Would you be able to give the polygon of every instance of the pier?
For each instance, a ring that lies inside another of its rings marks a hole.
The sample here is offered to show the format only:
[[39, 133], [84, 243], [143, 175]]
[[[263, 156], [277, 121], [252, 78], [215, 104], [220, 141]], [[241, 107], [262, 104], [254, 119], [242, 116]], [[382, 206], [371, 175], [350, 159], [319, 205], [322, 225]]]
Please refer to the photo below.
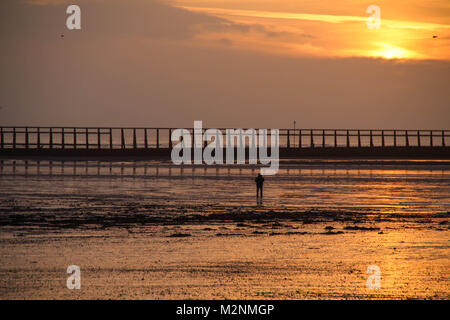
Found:
[[[173, 143], [170, 138], [174, 128], [116, 127], [27, 127], [23, 126], [7, 127], [0, 127], [0, 157], [80, 157], [85, 158], [96, 157], [169, 158]], [[361, 158], [389, 158], [450, 159], [450, 130], [346, 129], [279, 129], [280, 157], [285, 158], [307, 157], [330, 158], [349, 158], [354, 157]], [[186, 128], [194, 137], [194, 128]], [[220, 128], [221, 132], [225, 135], [226, 128]], [[209, 129], [204, 127], [203, 132]]]

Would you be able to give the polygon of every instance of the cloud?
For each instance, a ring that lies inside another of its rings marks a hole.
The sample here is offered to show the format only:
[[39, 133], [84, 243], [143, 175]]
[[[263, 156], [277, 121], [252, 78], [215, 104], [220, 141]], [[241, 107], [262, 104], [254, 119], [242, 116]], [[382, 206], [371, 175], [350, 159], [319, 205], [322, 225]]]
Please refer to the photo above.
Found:
[[218, 40], [220, 41], [219, 42], [224, 45], [229, 46], [233, 45], [233, 41], [230, 39], [226, 38], [222, 38]]
[[[114, 37], [123, 35], [134, 36], [144, 36], [152, 38], [173, 39], [186, 39], [194, 37], [196, 33], [205, 30], [217, 30], [227, 28], [240, 28], [228, 20], [201, 13], [192, 12], [179, 8], [175, 8], [156, 0], [81, 0], [76, 3], [82, 8], [82, 25], [83, 35], [87, 37], [100, 34]], [[43, 38], [66, 31], [65, 26], [67, 1], [39, 0], [34, 0], [26, 2], [14, 0], [2, 0], [0, 6], [0, 33], [4, 39], [11, 39], [16, 40], [20, 37], [33, 37], [37, 36]]]
[[[250, 23], [245, 23], [233, 22], [230, 20], [225, 20], [219, 25], [213, 27], [209, 29], [212, 31], [221, 31], [225, 32], [236, 31], [243, 33], [249, 33], [254, 32], [262, 34], [268, 37], [272, 37], [293, 36], [295, 34], [290, 32], [282, 31], [275, 31], [262, 24]], [[313, 36], [308, 34], [300, 33], [295, 33], [296, 38], [297, 37], [309, 38], [313, 38]]]
[[44, 5], [42, 6], [49, 5], [56, 5], [65, 3], [69, 3], [69, 1], [67, 0], [18, 0], [20, 1], [35, 5]]
[[[3, 0], [0, 4], [2, 43], [0, 66], [0, 105], [9, 106], [3, 110], [0, 119], [3, 125], [156, 126], [190, 127], [193, 120], [204, 120], [205, 126], [218, 127], [285, 127], [291, 125], [294, 118], [301, 127], [370, 127], [437, 128], [446, 126], [450, 115], [448, 83], [450, 67], [448, 62], [434, 61], [399, 62], [368, 59], [316, 59], [299, 55], [287, 56], [249, 49], [254, 43], [245, 46], [246, 41], [259, 41], [258, 46], [279, 46], [284, 35], [272, 38], [263, 32], [279, 31], [274, 24], [259, 30], [258, 23], [247, 23], [220, 18], [201, 13], [194, 13], [152, 1], [81, 0], [82, 14], [82, 31], [65, 30], [65, 5], [57, 4], [19, 6], [17, 1]], [[316, 46], [305, 43], [302, 50], [316, 51]], [[209, 32], [210, 39], [205, 40], [200, 37]], [[315, 25], [309, 25], [304, 30], [311, 30]], [[283, 27], [280, 32], [291, 32]], [[66, 33], [63, 40], [60, 36], [61, 32]], [[336, 35], [329, 29], [330, 37]]]
[[[319, 21], [329, 23], [346, 23], [351, 22], [366, 23], [367, 19], [367, 16], [356, 16], [336, 15], [322, 14], [300, 13], [276, 12], [268, 11], [245, 10], [210, 8], [200, 8], [196, 7], [180, 6], [182, 8], [196, 12], [201, 12], [222, 15], [253, 17], [273, 19], [294, 20]], [[450, 24], [445, 24], [418, 22], [400, 21], [383, 18], [383, 25], [391, 28], [427, 30], [446, 29], [450, 29]]]
[[[194, 38], [198, 33], [211, 32], [240, 32], [244, 33], [255, 32], [262, 33], [269, 37], [281, 36], [282, 33], [269, 30], [264, 25], [236, 23], [230, 20], [205, 13], [191, 11], [181, 8], [173, 7], [160, 1], [154, 0], [81, 0], [76, 2], [82, 9], [82, 28], [84, 37], [96, 37], [100, 34], [105, 37], [130, 36], [144, 36], [154, 39], [161, 39], [184, 40]], [[16, 40], [20, 37], [38, 37], [43, 38], [66, 32], [65, 23], [67, 16], [65, 10], [70, 1], [60, 0], [30, 0], [26, 1], [8, 0], [2, 0], [0, 6], [0, 33], [4, 39], [11, 39]]]
[[[383, 7], [381, 25], [380, 29], [372, 30], [368, 29], [366, 24], [368, 16], [359, 4], [359, 11], [363, 16], [344, 14], [340, 11], [333, 14], [326, 14], [318, 3], [317, 13], [284, 12], [242, 9], [244, 5], [235, 4], [235, 8], [218, 8], [196, 7], [183, 5], [180, 7], [196, 12], [215, 15], [233, 22], [237, 33], [247, 34], [245, 38], [238, 35], [233, 38], [234, 43], [240, 42], [249, 49], [288, 55], [342, 57], [363, 56], [370, 57], [379, 56], [387, 58], [393, 57], [407, 59], [431, 59], [450, 60], [449, 50], [450, 43], [445, 37], [450, 33], [450, 23], [419, 23], [417, 19], [405, 20], [385, 19], [386, 5]], [[440, 34], [443, 41], [426, 42], [422, 39], [430, 39], [433, 33]], [[273, 6], [279, 2], [269, 1]]]

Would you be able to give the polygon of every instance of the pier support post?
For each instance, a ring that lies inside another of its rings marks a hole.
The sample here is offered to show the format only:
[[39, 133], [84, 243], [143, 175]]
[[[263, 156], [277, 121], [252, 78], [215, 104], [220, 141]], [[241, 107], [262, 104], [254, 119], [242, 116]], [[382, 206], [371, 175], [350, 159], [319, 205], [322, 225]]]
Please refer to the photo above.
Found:
[[4, 149], [4, 139], [3, 128], [0, 128], [0, 149]]
[[64, 149], [65, 147], [65, 130], [63, 127], [61, 130], [61, 148]]
[[50, 128], [49, 131], [49, 148], [52, 149], [53, 149], [53, 128]]
[[430, 130], [430, 145], [432, 148], [433, 144], [433, 132], [434, 131]]
[[85, 128], [85, 137], [86, 149], [89, 149], [89, 132], [88, 128]]
[[171, 141], [172, 130], [173, 129], [169, 128], [169, 148], [171, 151], [172, 147], [172, 139]]
[[359, 129], [357, 135], [358, 133], [358, 147], [361, 147], [361, 136], [360, 131]]
[[300, 128], [299, 133], [299, 148], [302, 148], [302, 131]]
[[310, 147], [313, 148], [314, 146], [313, 131], [311, 128], [310, 133]]
[[385, 139], [384, 130], [381, 131], [382, 141], [382, 147], [385, 147]]
[[420, 135], [420, 130], [417, 130], [417, 141], [419, 148], [421, 146]]
[[158, 150], [159, 148], [160, 143], [159, 138], [159, 129], [156, 129], [156, 146]]
[[442, 146], [445, 147], [445, 133], [443, 129], [442, 132]]
[[16, 149], [16, 128], [13, 128], [13, 149]]
[[26, 127], [25, 130], [25, 148], [28, 149], [29, 147], [29, 138], [28, 127]]
[[97, 130], [97, 136], [98, 134], [97, 141], [97, 145], [98, 149], [101, 149], [101, 131], [99, 127]]
[[408, 130], [406, 130], [405, 133], [405, 143], [407, 147], [409, 147], [409, 143]]
[[77, 149], [77, 132], [76, 128], [73, 128], [73, 148], [76, 149]]
[[393, 133], [394, 147], [398, 146], [397, 145], [396, 140], [396, 130], [394, 130]]
[[323, 130], [322, 133], [322, 147], [325, 148], [325, 130]]
[[373, 147], [374, 146], [373, 141], [373, 133], [371, 129], [370, 132], [370, 147]]
[[337, 130], [334, 130], [334, 147], [337, 147]]
[[148, 149], [148, 141], [147, 132], [147, 128], [145, 128], [144, 131], [144, 137], [145, 135], [144, 139], [145, 149]]
[[121, 128], [121, 148], [124, 149], [125, 149], [125, 143], [124, 130], [125, 129]]
[[134, 127], [133, 132], [133, 149], [137, 149], [137, 143], [136, 134], [136, 130]]
[[113, 148], [113, 141], [112, 128], [109, 128], [109, 140], [110, 150], [114, 149]]
[[40, 149], [41, 147], [41, 140], [40, 133], [40, 129], [38, 126], [37, 131], [37, 148]]
[[290, 148], [290, 131], [288, 128], [287, 133], [287, 148]]

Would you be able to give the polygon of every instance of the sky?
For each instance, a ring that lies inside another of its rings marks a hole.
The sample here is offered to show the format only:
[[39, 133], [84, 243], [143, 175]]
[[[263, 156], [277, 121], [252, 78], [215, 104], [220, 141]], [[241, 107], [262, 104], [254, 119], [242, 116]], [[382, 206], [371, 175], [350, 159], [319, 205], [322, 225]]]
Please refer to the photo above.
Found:
[[[204, 127], [291, 128], [295, 119], [298, 128], [448, 129], [450, 121], [450, 2], [445, 0], [375, 0], [367, 1], [345, 0], [106, 0], [1, 0], [0, 5], [0, 125], [57, 126], [109, 126], [192, 127], [194, 120], [203, 120]], [[81, 30], [67, 30], [66, 25], [68, 4], [78, 4], [81, 9]], [[378, 5], [381, 13], [380, 29], [369, 29], [366, 23], [369, 15], [366, 10], [369, 5]]]

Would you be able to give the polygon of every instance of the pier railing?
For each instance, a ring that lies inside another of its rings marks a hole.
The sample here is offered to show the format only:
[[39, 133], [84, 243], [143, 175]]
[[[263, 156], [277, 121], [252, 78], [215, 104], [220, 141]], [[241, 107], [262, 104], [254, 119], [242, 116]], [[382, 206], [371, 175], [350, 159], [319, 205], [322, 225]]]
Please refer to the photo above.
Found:
[[[86, 127], [0, 127], [0, 150], [11, 149], [151, 149], [172, 149], [171, 134], [175, 128], [128, 128]], [[450, 145], [450, 130], [400, 130], [394, 129], [390, 130], [372, 129], [280, 129], [280, 148], [294, 149], [309, 148], [355, 148], [368, 147], [372, 148], [383, 147], [445, 147]], [[222, 132], [225, 138], [226, 129], [221, 127]], [[190, 130], [192, 137], [195, 129], [190, 128]]]

